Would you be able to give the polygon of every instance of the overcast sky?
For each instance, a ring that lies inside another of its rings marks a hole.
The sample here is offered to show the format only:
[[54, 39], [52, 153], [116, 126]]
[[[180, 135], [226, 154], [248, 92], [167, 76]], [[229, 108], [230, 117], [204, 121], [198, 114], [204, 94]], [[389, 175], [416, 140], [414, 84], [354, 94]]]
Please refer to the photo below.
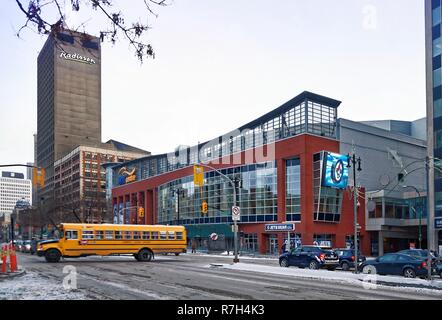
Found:
[[[141, 65], [126, 43], [102, 45], [102, 140], [114, 139], [150, 151], [155, 154], [172, 151], [178, 144], [191, 145], [212, 139], [244, 124], [274, 109], [303, 91], [307, 90], [342, 101], [338, 116], [356, 121], [382, 119], [414, 120], [425, 116], [424, 4], [422, 0], [314, 0], [284, 0], [274, 1], [252, 0], [175, 0], [169, 7], [157, 9], [158, 18], [150, 17], [149, 38], [156, 52], [156, 58]], [[1, 37], [0, 68], [0, 164], [33, 162], [33, 135], [37, 128], [37, 56], [46, 38], [26, 29], [19, 40], [14, 34], [24, 21], [23, 15], [18, 11], [15, 0], [2, 0], [0, 7], [0, 33]], [[94, 27], [88, 18], [71, 16], [68, 23], [74, 24], [88, 20], [86, 26]], [[126, 12], [129, 17], [138, 17], [140, 7], [133, 6]], [[120, 2], [134, 4], [143, 0], [132, 0]]]

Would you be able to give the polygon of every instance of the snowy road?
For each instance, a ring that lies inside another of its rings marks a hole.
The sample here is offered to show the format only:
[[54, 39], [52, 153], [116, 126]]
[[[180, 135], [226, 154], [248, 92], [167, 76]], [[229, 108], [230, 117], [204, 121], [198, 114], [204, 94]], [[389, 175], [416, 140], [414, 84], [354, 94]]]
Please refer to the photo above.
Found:
[[[371, 287], [361, 282], [347, 282], [336, 279], [315, 279], [297, 276], [304, 270], [293, 268], [280, 268], [275, 259], [250, 259], [242, 258], [239, 265], [230, 265], [231, 258], [215, 256], [185, 254], [178, 257], [172, 256], [159, 256], [151, 263], [139, 263], [132, 257], [92, 257], [76, 259], [65, 259], [56, 264], [46, 263], [44, 259], [26, 254], [19, 254], [18, 258], [19, 264], [27, 270], [28, 274], [23, 277], [0, 282], [0, 299], [8, 298], [7, 292], [11, 292], [12, 298], [19, 296], [24, 299], [33, 299], [32, 294], [27, 294], [24, 284], [29, 283], [28, 289], [40, 292], [35, 299], [100, 299], [199, 300], [233, 300], [244, 299], [249, 300], [344, 299], [442, 299], [442, 291], [382, 287], [384, 286]], [[62, 285], [66, 278], [75, 275], [77, 290], [65, 290]], [[344, 274], [343, 272], [319, 271], [328, 272], [332, 275]], [[52, 292], [54, 295], [45, 296], [42, 292]]]

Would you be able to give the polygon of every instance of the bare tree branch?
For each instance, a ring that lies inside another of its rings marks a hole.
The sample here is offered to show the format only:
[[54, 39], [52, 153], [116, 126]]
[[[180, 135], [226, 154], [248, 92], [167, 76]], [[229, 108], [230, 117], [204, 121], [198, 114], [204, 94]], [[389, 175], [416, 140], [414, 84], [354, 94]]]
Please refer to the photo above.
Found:
[[[111, 12], [114, 0], [70, 0], [70, 4], [74, 12], [85, 11], [84, 4], [90, 4], [93, 10], [97, 10], [109, 21], [111, 26], [110, 30], [100, 26], [99, 37], [102, 42], [106, 40], [114, 44], [118, 41], [123, 40], [128, 41], [135, 52], [136, 57], [142, 62], [144, 58], [154, 58], [155, 54], [151, 45], [143, 40], [142, 38], [150, 28], [147, 23], [133, 22], [126, 23], [125, 19], [122, 12]], [[19, 9], [26, 17], [26, 21], [17, 33], [18, 38], [23, 28], [29, 28], [31, 24], [35, 27], [38, 33], [43, 34], [47, 34], [51, 33], [55, 35], [59, 33], [65, 28], [67, 28], [65, 18], [65, 7], [60, 0], [51, 0], [44, 3], [39, 0], [30, 0], [27, 9], [23, 5], [23, 0], [15, 0]], [[167, 0], [137, 0], [143, 1], [147, 15], [158, 16], [151, 7], [153, 5], [159, 7], [168, 5]], [[58, 13], [58, 16], [53, 23], [47, 21], [48, 8], [52, 4]], [[119, 33], [123, 35], [123, 39], [118, 38]]]

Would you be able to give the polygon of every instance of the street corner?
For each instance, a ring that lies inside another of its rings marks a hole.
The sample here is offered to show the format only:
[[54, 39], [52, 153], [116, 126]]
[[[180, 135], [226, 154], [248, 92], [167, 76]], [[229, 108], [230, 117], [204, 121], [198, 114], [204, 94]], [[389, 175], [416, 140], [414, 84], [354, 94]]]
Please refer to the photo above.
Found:
[[19, 267], [19, 269], [13, 272], [10, 272], [0, 273], [0, 282], [6, 280], [22, 276], [26, 274], [26, 270], [24, 269], [20, 269]]

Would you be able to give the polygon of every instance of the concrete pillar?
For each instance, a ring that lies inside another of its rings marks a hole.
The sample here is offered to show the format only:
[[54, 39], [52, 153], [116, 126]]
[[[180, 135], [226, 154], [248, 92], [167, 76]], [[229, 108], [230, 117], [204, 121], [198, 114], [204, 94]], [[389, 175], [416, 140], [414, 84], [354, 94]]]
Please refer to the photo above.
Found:
[[378, 255], [380, 256], [384, 255], [384, 246], [383, 248], [384, 238], [383, 233], [384, 232], [380, 231], [378, 233]]

